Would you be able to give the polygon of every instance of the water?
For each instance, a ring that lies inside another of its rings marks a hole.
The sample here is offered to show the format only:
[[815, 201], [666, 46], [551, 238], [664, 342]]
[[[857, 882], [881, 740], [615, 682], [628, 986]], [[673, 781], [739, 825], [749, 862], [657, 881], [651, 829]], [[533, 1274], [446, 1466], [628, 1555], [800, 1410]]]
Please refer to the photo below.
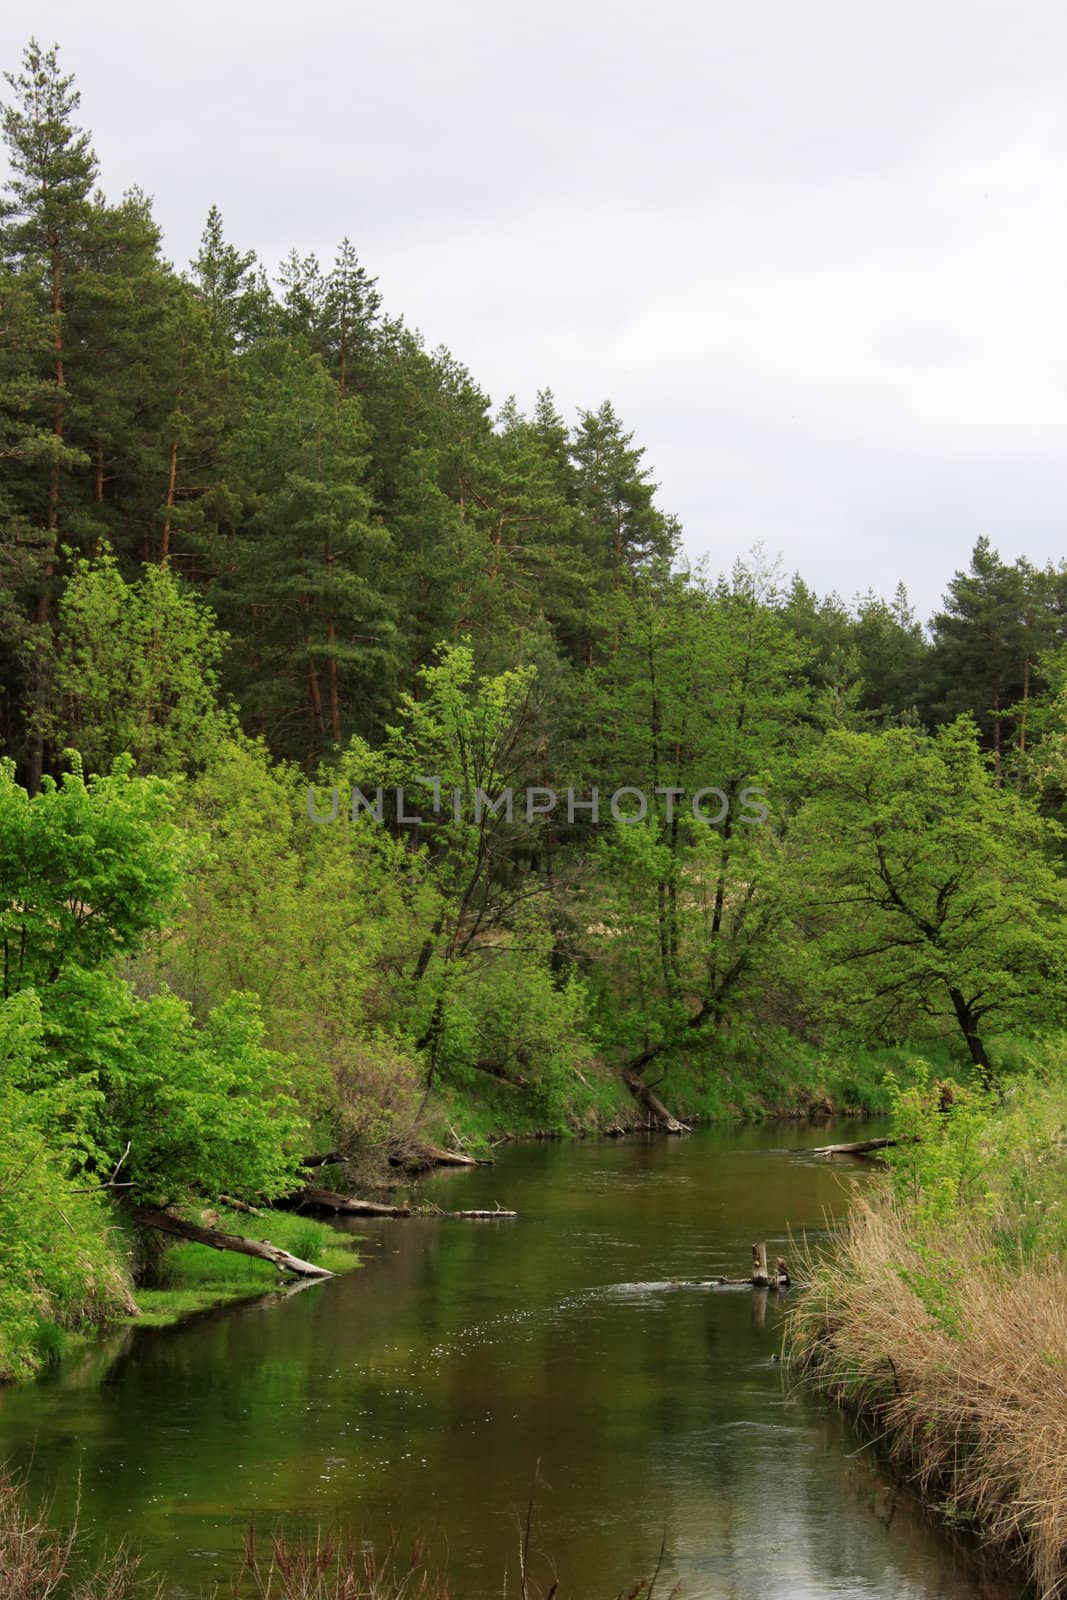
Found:
[[514, 1586], [519, 1522], [534, 1490], [533, 1571], [538, 1586], [556, 1570], [571, 1600], [605, 1600], [653, 1567], [664, 1545], [664, 1597], [676, 1580], [691, 1600], [1007, 1600], [1019, 1592], [984, 1580], [966, 1552], [892, 1487], [831, 1407], [790, 1393], [778, 1360], [784, 1297], [737, 1289], [708, 1291], [673, 1281], [747, 1272], [753, 1240], [794, 1257], [788, 1231], [819, 1233], [870, 1173], [859, 1162], [829, 1164], [782, 1146], [826, 1142], [828, 1132], [784, 1127], [704, 1131], [686, 1139], [508, 1146], [494, 1168], [440, 1174], [425, 1187], [442, 1206], [515, 1206], [520, 1220], [482, 1223], [444, 1220], [359, 1221], [366, 1267], [329, 1283], [204, 1314], [177, 1328], [127, 1333], [36, 1385], [0, 1395], [0, 1456], [27, 1468], [64, 1516], [80, 1491], [83, 1525], [129, 1538], [168, 1579], [170, 1600], [200, 1596], [231, 1573], [247, 1522], [299, 1532], [319, 1522], [383, 1543], [390, 1527], [425, 1536], [466, 1600], [499, 1595], [505, 1567]]

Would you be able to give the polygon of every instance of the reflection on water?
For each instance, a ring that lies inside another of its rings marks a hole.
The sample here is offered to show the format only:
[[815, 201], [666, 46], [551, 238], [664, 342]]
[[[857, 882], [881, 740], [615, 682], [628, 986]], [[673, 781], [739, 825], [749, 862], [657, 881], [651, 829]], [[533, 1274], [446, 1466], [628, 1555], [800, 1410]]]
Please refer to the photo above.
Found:
[[558, 1571], [565, 1594], [581, 1600], [610, 1596], [653, 1566], [664, 1543], [664, 1595], [679, 1580], [683, 1596], [713, 1600], [1007, 1600], [1019, 1591], [984, 1582], [967, 1555], [883, 1479], [840, 1418], [817, 1402], [790, 1394], [778, 1361], [783, 1297], [681, 1282], [745, 1273], [755, 1239], [790, 1257], [790, 1232], [821, 1232], [867, 1173], [788, 1152], [782, 1144], [826, 1142], [826, 1131], [705, 1130], [687, 1139], [509, 1146], [495, 1168], [441, 1174], [428, 1187], [441, 1203], [516, 1206], [518, 1222], [361, 1221], [366, 1269], [299, 1294], [208, 1313], [177, 1329], [136, 1331], [36, 1386], [0, 1396], [0, 1455], [29, 1468], [63, 1515], [80, 1487], [84, 1523], [129, 1538], [168, 1576], [170, 1597], [195, 1597], [229, 1573], [247, 1521], [299, 1531], [320, 1520], [381, 1542], [391, 1528], [426, 1535], [468, 1600], [499, 1595], [504, 1567], [514, 1570], [518, 1522], [536, 1476], [537, 1579]]

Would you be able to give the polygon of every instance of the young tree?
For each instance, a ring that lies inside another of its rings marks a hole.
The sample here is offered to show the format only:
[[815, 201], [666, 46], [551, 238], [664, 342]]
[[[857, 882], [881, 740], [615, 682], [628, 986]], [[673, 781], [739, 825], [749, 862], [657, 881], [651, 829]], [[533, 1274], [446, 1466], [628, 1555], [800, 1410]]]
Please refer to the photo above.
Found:
[[219, 705], [220, 663], [227, 640], [217, 629], [212, 612], [166, 568], [145, 565], [139, 580], [127, 584], [110, 554], [105, 552], [96, 562], [80, 561], [60, 602], [55, 671], [54, 744], [76, 748], [91, 771], [108, 772], [118, 755], [130, 753], [139, 773], [169, 776], [192, 771], [203, 765], [232, 728], [232, 718]]
[[599, 774], [601, 789], [631, 784], [648, 802], [648, 815], [638, 823], [617, 823], [601, 845], [582, 919], [600, 935], [589, 941], [597, 957], [603, 1033], [620, 1058], [624, 1080], [660, 1121], [671, 1127], [673, 1119], [649, 1097], [646, 1072], [683, 1046], [702, 1047], [741, 1015], [765, 973], [782, 914], [777, 886], [780, 831], [790, 808], [796, 755], [811, 734], [811, 693], [804, 680], [805, 653], [783, 621], [773, 574], [758, 563], [711, 590], [653, 578], [622, 597], [615, 618], [618, 648], [581, 698], [583, 723], [602, 732], [582, 745], [584, 771]]

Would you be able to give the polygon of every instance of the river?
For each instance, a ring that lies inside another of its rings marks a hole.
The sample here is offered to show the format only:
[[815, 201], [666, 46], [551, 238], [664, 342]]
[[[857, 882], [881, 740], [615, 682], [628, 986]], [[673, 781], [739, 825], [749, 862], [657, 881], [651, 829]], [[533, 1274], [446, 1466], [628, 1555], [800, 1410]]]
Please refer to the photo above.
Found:
[[784, 1147], [826, 1142], [831, 1132], [782, 1125], [701, 1131], [688, 1138], [510, 1145], [493, 1168], [437, 1174], [422, 1190], [444, 1206], [515, 1206], [518, 1221], [360, 1221], [365, 1268], [327, 1283], [202, 1314], [175, 1328], [126, 1332], [34, 1385], [0, 1394], [0, 1457], [26, 1469], [63, 1517], [80, 1491], [83, 1525], [129, 1539], [167, 1579], [170, 1600], [196, 1600], [229, 1575], [248, 1520], [298, 1533], [319, 1522], [383, 1543], [390, 1527], [425, 1536], [465, 1600], [499, 1596], [505, 1567], [514, 1593], [518, 1526], [533, 1489], [532, 1567], [536, 1593], [555, 1569], [569, 1600], [607, 1600], [664, 1558], [661, 1596], [677, 1581], [686, 1600], [1013, 1600], [1019, 1591], [983, 1577], [964, 1546], [934, 1525], [884, 1477], [832, 1407], [791, 1393], [779, 1361], [784, 1296], [692, 1288], [671, 1281], [746, 1273], [754, 1240], [795, 1259], [789, 1232], [819, 1235], [870, 1173], [859, 1162], [829, 1163]]

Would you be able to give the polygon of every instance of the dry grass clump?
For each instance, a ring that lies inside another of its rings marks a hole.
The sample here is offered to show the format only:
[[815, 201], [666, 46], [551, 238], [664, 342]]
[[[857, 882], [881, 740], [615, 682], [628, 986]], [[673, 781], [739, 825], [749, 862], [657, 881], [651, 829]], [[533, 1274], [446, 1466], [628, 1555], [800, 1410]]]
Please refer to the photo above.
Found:
[[156, 1582], [139, 1578], [139, 1561], [120, 1550], [91, 1567], [80, 1561], [76, 1526], [60, 1534], [49, 1527], [42, 1512], [31, 1508], [21, 1485], [12, 1474], [3, 1471], [0, 1475], [0, 1593], [4, 1600], [115, 1600], [158, 1600], [162, 1587]]
[[[338, 1542], [321, 1532], [312, 1542], [291, 1542], [282, 1534], [271, 1539], [269, 1556], [261, 1556], [254, 1528], [247, 1535], [243, 1568], [233, 1587], [234, 1600], [457, 1600], [447, 1581], [429, 1569], [426, 1546], [420, 1541], [405, 1555], [396, 1534], [381, 1558], [371, 1546]], [[552, 1579], [544, 1590], [536, 1594], [529, 1578], [530, 1517], [520, 1532], [519, 1575], [515, 1588], [516, 1600], [560, 1600], [559, 1582]], [[653, 1600], [663, 1558], [663, 1551], [652, 1575], [635, 1581], [617, 1600]], [[505, 1578], [500, 1592], [505, 1598], [511, 1590]], [[677, 1586], [664, 1600], [677, 1600]]]
[[808, 1285], [790, 1314], [787, 1337], [792, 1359], [808, 1379], [865, 1418], [924, 1495], [952, 1519], [973, 1524], [988, 1542], [1023, 1561], [1042, 1600], [1067, 1595], [1067, 1260], [1053, 1252], [1013, 1264], [995, 1251], [989, 1219], [957, 1219], [940, 1231], [917, 1230], [900, 1200], [884, 1194], [854, 1203], [830, 1261], [807, 1263]]
[[427, 1569], [425, 1549], [418, 1543], [406, 1558], [395, 1536], [382, 1559], [371, 1547], [336, 1542], [329, 1536], [321, 1533], [313, 1542], [295, 1543], [278, 1534], [270, 1542], [270, 1555], [262, 1557], [254, 1528], [246, 1538], [244, 1564], [234, 1593], [249, 1596], [251, 1600], [449, 1600], [448, 1586]]

